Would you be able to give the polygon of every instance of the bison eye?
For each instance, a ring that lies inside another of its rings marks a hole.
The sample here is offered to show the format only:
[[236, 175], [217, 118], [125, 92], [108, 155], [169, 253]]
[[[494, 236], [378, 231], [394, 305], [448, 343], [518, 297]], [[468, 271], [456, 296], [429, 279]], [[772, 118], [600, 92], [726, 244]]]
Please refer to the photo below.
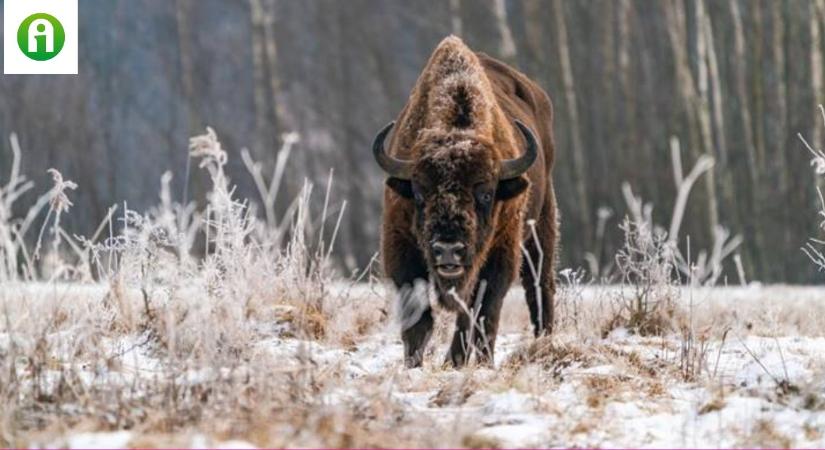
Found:
[[415, 191], [414, 194], [414, 199], [416, 203], [420, 205], [423, 204], [424, 200], [423, 196], [419, 191]]
[[489, 203], [491, 202], [493, 198], [492, 193], [488, 192], [481, 194], [481, 201], [485, 203]]

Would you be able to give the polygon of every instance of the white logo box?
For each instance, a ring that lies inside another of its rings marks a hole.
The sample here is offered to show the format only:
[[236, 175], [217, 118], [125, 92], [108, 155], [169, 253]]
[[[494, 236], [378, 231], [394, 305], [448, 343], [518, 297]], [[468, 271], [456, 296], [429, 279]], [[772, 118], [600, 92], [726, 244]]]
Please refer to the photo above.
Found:
[[[3, 0], [3, 40], [4, 44], [3, 69], [3, 74], [78, 74], [78, 0]], [[17, 34], [20, 24], [29, 16], [38, 13], [46, 13], [55, 17], [62, 25], [65, 32], [65, 43], [60, 53], [50, 60], [42, 61], [35, 61], [23, 54], [18, 45]]]

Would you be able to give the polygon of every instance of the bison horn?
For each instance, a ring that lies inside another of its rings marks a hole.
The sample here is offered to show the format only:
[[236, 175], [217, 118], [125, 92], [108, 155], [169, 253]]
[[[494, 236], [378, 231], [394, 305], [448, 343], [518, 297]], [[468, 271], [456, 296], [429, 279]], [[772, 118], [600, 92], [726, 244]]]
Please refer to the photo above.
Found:
[[393, 127], [396, 122], [389, 122], [376, 136], [373, 145], [373, 153], [377, 163], [386, 173], [393, 177], [405, 180], [411, 180], [413, 164], [411, 162], [395, 158], [386, 154], [384, 147], [384, 142], [387, 135]]
[[515, 123], [524, 137], [526, 142], [526, 152], [521, 156], [514, 159], [504, 160], [501, 165], [501, 171], [498, 179], [504, 180], [518, 177], [524, 173], [529, 169], [536, 159], [538, 154], [538, 145], [535, 136], [532, 132], [526, 125], [515, 119]]

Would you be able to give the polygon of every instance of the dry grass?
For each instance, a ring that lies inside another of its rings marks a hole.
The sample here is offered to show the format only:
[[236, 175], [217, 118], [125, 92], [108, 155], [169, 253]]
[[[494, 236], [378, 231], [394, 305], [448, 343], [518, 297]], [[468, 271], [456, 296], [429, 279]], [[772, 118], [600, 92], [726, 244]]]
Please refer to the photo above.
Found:
[[762, 419], [757, 422], [739, 445], [743, 447], [776, 448], [792, 448], [793, 439], [778, 431], [770, 420]]
[[444, 384], [430, 400], [430, 405], [435, 407], [454, 406], [460, 406], [466, 403], [469, 398], [478, 391], [480, 387], [477, 381], [471, 376], [465, 376], [451, 383]]
[[[263, 199], [267, 220], [257, 219], [251, 202], [237, 198], [223, 170], [228, 157], [213, 131], [192, 140], [190, 153], [210, 175], [213, 185], [204, 210], [172, 202], [168, 189], [170, 175], [163, 175], [160, 204], [144, 215], [126, 208], [100, 225], [110, 236], [103, 240], [76, 237], [78, 267], [59, 259], [61, 268], [46, 285], [22, 284], [14, 280], [39, 279], [46, 266], [29, 257], [24, 238], [28, 219], [10, 217], [11, 203], [30, 187], [17, 170], [20, 153], [16, 146], [12, 179], [3, 190], [3, 288], [0, 292], [0, 394], [6, 400], [0, 411], [0, 446], [27, 446], [32, 438], [42, 439], [71, 430], [133, 430], [143, 437], [132, 445], [175, 442], [158, 438], [197, 428], [221, 439], [240, 437], [261, 446], [360, 446], [399, 445], [413, 438], [393, 426], [409, 414], [398, 402], [385, 394], [391, 379], [382, 376], [378, 383], [363, 381], [350, 385], [359, 394], [332, 404], [324, 400], [350, 376], [339, 365], [321, 364], [311, 343], [348, 343], [352, 348], [387, 317], [382, 298], [352, 287], [336, 288], [328, 259], [338, 224], [329, 214], [334, 208], [343, 214], [344, 206], [331, 205], [329, 188], [319, 217], [311, 214], [309, 183], [280, 221], [273, 208], [278, 176], [287, 160], [281, 158]], [[45, 234], [51, 254], [60, 255], [67, 245], [59, 218], [71, 204], [69, 189], [79, 188], [54, 172], [55, 188], [48, 194], [50, 232]], [[80, 264], [86, 265], [85, 280], [92, 274], [98, 281], [90, 285], [60, 283], [78, 278]], [[190, 257], [196, 239], [203, 239], [208, 254], [200, 261]], [[290, 339], [304, 343], [285, 350], [265, 343]], [[247, 160], [257, 182], [264, 183], [259, 164]], [[416, 442], [429, 443], [428, 438], [415, 437]], [[29, 214], [38, 214], [40, 203]]]
[[529, 364], [538, 365], [542, 370], [556, 378], [560, 377], [563, 370], [573, 365], [583, 366], [589, 364], [598, 353], [596, 347], [584, 348], [573, 343], [559, 343], [557, 338], [547, 336], [540, 338], [513, 352], [504, 363], [502, 367], [516, 369]]
[[644, 336], [657, 336], [672, 331], [682, 311], [677, 307], [676, 298], [678, 294], [675, 263], [676, 253], [674, 246], [664, 233], [653, 229], [649, 222], [634, 222], [626, 219], [622, 226], [625, 236], [625, 244], [616, 257], [616, 266], [623, 282], [622, 286], [628, 288], [629, 294], [622, 293], [614, 303], [617, 307], [613, 317], [602, 328], [603, 338], [616, 328], [625, 328], [634, 333]]
[[698, 409], [697, 413], [701, 415], [706, 414], [713, 412], [722, 410], [726, 405], [724, 398], [720, 395], [716, 395], [711, 400], [704, 404]]

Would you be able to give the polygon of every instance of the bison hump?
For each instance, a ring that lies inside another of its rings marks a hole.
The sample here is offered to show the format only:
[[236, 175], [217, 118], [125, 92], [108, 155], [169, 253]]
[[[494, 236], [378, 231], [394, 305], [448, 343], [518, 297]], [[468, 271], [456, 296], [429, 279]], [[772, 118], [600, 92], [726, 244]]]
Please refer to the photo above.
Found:
[[440, 43], [433, 53], [419, 81], [425, 85], [417, 89], [422, 98], [414, 99], [414, 107], [424, 109], [425, 127], [432, 130], [448, 132], [454, 129], [472, 130], [483, 136], [490, 136], [494, 113], [495, 99], [489, 79], [477, 55], [457, 37], [449, 36]]

